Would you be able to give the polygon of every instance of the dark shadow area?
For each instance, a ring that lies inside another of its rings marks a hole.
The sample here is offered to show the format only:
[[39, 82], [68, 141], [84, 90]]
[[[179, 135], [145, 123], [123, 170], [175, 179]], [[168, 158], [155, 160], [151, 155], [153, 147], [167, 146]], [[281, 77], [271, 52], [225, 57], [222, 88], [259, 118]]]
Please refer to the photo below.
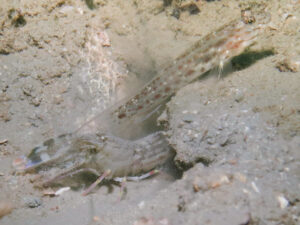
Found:
[[[232, 58], [232, 60], [225, 64], [221, 72], [220, 77], [221, 78], [223, 78], [229, 75], [233, 72], [245, 69], [258, 61], [264, 58], [275, 54], [273, 50], [266, 50], [264, 51], [247, 51], [237, 56]], [[199, 81], [208, 79], [209, 77], [213, 75], [213, 76], [217, 75], [218, 76], [219, 71], [219, 67], [215, 67], [215, 68], [211, 70], [204, 73], [204, 74], [200, 75], [198, 79]]]
[[274, 51], [272, 50], [266, 50], [264, 51], [259, 51], [261, 52], [253, 51], [249, 51], [241, 54], [241, 55], [232, 58], [234, 59], [231, 60], [233, 71], [235, 71], [242, 70], [250, 66], [259, 60], [269, 56], [274, 55]]
[[96, 7], [93, 0], [85, 0], [85, 2], [88, 8], [91, 10], [95, 9]]
[[8, 18], [11, 19], [11, 23], [16, 27], [22, 27], [26, 25], [26, 21], [23, 14], [22, 14], [20, 10], [14, 9], [10, 9], [8, 13]]
[[180, 161], [179, 160], [175, 161], [175, 163], [178, 175], [179, 176], [178, 179], [181, 178], [182, 175], [184, 171], [186, 171], [193, 167], [194, 165], [198, 163], [202, 163], [202, 164], [207, 167], [213, 162], [207, 158], [203, 157], [200, 157], [198, 158], [193, 162], [188, 163]]

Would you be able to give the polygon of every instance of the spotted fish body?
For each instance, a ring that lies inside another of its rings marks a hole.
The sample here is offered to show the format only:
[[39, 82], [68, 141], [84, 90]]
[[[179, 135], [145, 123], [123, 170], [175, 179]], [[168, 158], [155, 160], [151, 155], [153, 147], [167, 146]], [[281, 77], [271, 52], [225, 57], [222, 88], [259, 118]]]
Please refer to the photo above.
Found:
[[[133, 175], [146, 170], [150, 170], [161, 164], [171, 155], [170, 150], [165, 141], [158, 141], [164, 136], [160, 133], [150, 135], [142, 139], [132, 142], [116, 138], [102, 138], [105, 136], [94, 134], [101, 132], [110, 132], [104, 124], [108, 124], [108, 128], [112, 123], [116, 125], [132, 121], [141, 116], [149, 114], [153, 111], [180, 88], [191, 82], [201, 75], [217, 66], [222, 67], [225, 62], [244, 51], [244, 49], [253, 43], [257, 35], [261, 29], [261, 25], [245, 24], [239, 20], [235, 20], [206, 36], [195, 44], [181, 55], [142, 88], [134, 95], [116, 106], [108, 109], [102, 114], [94, 118], [79, 129], [71, 134], [63, 135], [45, 142], [41, 146], [34, 148], [28, 156], [15, 161], [16, 168], [25, 172], [33, 169], [38, 171], [41, 169], [46, 171], [50, 168], [58, 168], [62, 170], [55, 177], [62, 175], [75, 170], [80, 170], [84, 168], [92, 170], [100, 174], [107, 170], [115, 171], [111, 174], [121, 175], [125, 175], [129, 173]], [[158, 143], [153, 145], [148, 143]]]
[[[247, 24], [238, 19], [222, 27], [216, 31], [209, 34], [197, 42], [190, 48], [172, 62], [161, 71], [147, 84], [142, 88], [133, 96], [124, 101], [120, 104], [108, 110], [108, 115], [105, 120], [110, 120], [109, 126], [121, 124], [129, 121], [134, 123], [137, 118], [146, 117], [153, 112], [157, 107], [163, 103], [179, 89], [191, 82], [201, 75], [218, 66], [222, 69], [224, 64], [233, 57], [238, 55], [254, 42], [257, 35], [261, 29], [261, 25]], [[82, 127], [82, 131], [91, 124], [100, 128], [103, 123], [103, 115], [98, 115]], [[93, 130], [91, 125], [87, 130]]]

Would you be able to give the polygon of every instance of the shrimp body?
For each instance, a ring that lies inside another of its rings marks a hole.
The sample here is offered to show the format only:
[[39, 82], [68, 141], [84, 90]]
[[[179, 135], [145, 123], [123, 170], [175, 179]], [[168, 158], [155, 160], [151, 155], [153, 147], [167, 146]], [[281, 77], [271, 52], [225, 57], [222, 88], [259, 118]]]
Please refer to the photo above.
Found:
[[169, 158], [175, 155], [165, 140], [162, 132], [157, 132], [132, 142], [111, 135], [103, 134], [75, 137], [70, 134], [62, 135], [56, 138], [48, 140], [38, 147], [34, 148], [30, 154], [25, 158], [15, 160], [14, 165], [17, 170], [23, 172], [39, 172], [44, 178], [43, 186], [47, 186], [58, 181], [62, 178], [66, 177], [78, 172], [87, 172], [99, 176], [109, 169], [110, 173], [106, 178], [110, 179], [115, 177], [134, 176], [147, 172], [162, 164]]

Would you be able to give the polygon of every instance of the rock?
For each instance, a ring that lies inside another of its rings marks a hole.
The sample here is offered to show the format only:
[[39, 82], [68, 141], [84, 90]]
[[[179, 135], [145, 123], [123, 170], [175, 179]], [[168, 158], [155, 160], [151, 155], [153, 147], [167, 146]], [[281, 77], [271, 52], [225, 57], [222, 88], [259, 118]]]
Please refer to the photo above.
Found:
[[30, 208], [34, 208], [39, 207], [42, 203], [41, 199], [38, 197], [32, 196], [28, 196], [24, 198], [25, 205]]

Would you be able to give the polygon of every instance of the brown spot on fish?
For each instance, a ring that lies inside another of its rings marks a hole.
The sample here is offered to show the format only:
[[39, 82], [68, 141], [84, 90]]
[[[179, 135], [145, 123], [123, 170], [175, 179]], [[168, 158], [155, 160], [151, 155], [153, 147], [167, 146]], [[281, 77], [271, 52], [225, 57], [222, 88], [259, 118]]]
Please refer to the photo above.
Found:
[[158, 94], [153, 97], [156, 99], [157, 99], [161, 97], [161, 96], [162, 95]]
[[212, 59], [210, 58], [212, 58], [210, 54], [205, 54], [202, 58], [203, 62], [207, 63], [208, 62]]
[[145, 89], [140, 93], [144, 96], [148, 95], [147, 94], [147, 90]]
[[137, 95], [133, 98], [137, 100], [141, 97], [138, 95]]
[[224, 38], [220, 40], [215, 44], [216, 49], [217, 48], [218, 48], [225, 44], [225, 42], [229, 39]]
[[232, 41], [227, 44], [226, 47], [226, 48], [231, 49], [236, 49], [240, 47], [241, 43], [243, 43], [243, 40], [241, 40], [237, 42], [232, 42]]
[[177, 60], [179, 60], [186, 57], [189, 53], [187, 50], [186, 52], [185, 52], [180, 56], [179, 56]]
[[199, 59], [199, 55], [197, 54], [196, 54], [193, 56], [193, 60], [196, 61]]
[[234, 33], [235, 31], [236, 33], [241, 31], [242, 29], [242, 27], [234, 29]]
[[175, 81], [175, 84], [179, 84], [180, 82], [179, 78], [178, 80], [177, 78]]
[[126, 114], [124, 113], [122, 113], [118, 115], [118, 118], [121, 119], [126, 117]]
[[189, 76], [195, 72], [194, 70], [188, 70], [186, 74], [185, 75], [185, 76]]
[[166, 87], [165, 90], [165, 92], [168, 92], [172, 89], [170, 87]]
[[204, 39], [204, 41], [209, 41], [210, 40], [212, 36], [211, 35], [207, 35]]
[[218, 51], [213, 51], [212, 53], [211, 51], [211, 56], [212, 58], [216, 57], [218, 53], [216, 52]]

